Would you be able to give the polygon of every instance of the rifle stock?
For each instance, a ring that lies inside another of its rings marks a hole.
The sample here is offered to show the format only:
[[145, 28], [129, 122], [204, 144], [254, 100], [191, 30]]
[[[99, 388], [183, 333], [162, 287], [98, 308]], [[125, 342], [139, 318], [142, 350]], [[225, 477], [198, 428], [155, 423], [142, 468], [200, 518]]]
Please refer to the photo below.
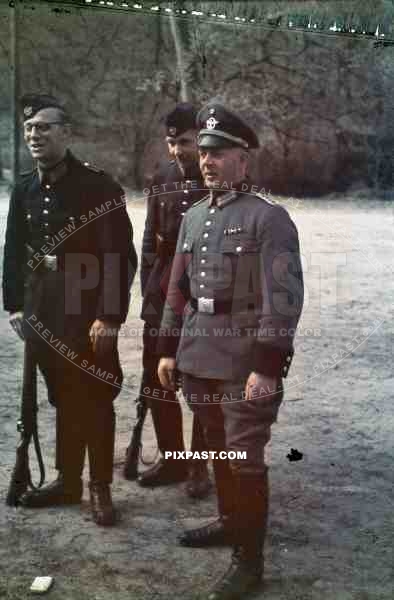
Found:
[[[45, 479], [45, 471], [38, 438], [37, 421], [37, 366], [33, 351], [29, 343], [25, 342], [24, 352], [23, 383], [21, 409], [21, 418], [17, 424], [17, 429], [21, 437], [16, 450], [16, 462], [12, 473], [6, 500], [7, 506], [17, 506], [22, 495], [26, 492], [30, 486], [33, 490], [42, 485]], [[33, 485], [29, 465], [29, 445], [33, 437], [40, 471], [40, 481], [37, 487]]]
[[[16, 452], [16, 462], [12, 474], [6, 498], [6, 504], [9, 506], [17, 506], [19, 502], [20, 497], [25, 493], [28, 488], [28, 484], [31, 477], [29, 466], [28, 450], [29, 442], [27, 439], [22, 437], [22, 438], [17, 447]], [[22, 424], [19, 420], [17, 427], [19, 432]]]
[[126, 451], [126, 459], [123, 472], [124, 476], [127, 480], [135, 480], [138, 476], [138, 468], [139, 458], [142, 446], [142, 432], [148, 409], [146, 400], [140, 395], [136, 401], [137, 408], [136, 410], [137, 420], [132, 432], [130, 443]]

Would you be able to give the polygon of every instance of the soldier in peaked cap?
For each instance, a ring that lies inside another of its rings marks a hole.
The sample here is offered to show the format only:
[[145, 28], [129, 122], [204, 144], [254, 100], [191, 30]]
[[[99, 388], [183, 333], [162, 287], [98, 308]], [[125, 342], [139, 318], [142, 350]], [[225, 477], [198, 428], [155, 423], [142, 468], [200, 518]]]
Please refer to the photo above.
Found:
[[22, 505], [32, 508], [55, 505], [80, 503], [82, 495], [82, 474], [86, 447], [89, 455], [91, 508], [95, 522], [100, 525], [113, 525], [115, 516], [110, 490], [112, 480], [115, 422], [113, 400], [119, 393], [122, 377], [117, 348], [117, 332], [128, 313], [129, 289], [138, 262], [132, 240], [132, 227], [127, 214], [122, 188], [108, 175], [76, 159], [68, 149], [70, 131], [69, 120], [65, 110], [55, 97], [45, 95], [27, 95], [22, 100], [25, 141], [37, 167], [18, 181], [12, 193], [7, 223], [4, 257], [3, 284], [4, 309], [10, 312], [10, 323], [29, 347], [46, 378], [57, 409], [57, 467], [60, 473], [55, 481], [39, 490], [26, 493], [21, 500]]
[[194, 413], [198, 414], [204, 427], [209, 451], [232, 451], [225, 460], [213, 460], [219, 512], [219, 519], [203, 527], [185, 532], [180, 539], [182, 545], [192, 547], [233, 545], [232, 563], [228, 571], [207, 595], [208, 600], [239, 600], [260, 585], [263, 569], [263, 549], [268, 513], [268, 486], [267, 467], [264, 462], [264, 448], [270, 438], [271, 425], [275, 422], [283, 394], [282, 379], [287, 374], [293, 353], [293, 336], [302, 309], [303, 289], [297, 230], [285, 209], [247, 191], [251, 188], [246, 177], [249, 150], [258, 147], [257, 135], [240, 117], [219, 104], [210, 103], [198, 114], [200, 167], [209, 194], [189, 210], [181, 224], [161, 326], [167, 335], [160, 338], [159, 376], [164, 388], [173, 389], [175, 368], [183, 374], [183, 392]]
[[[197, 134], [195, 121], [197, 112], [194, 106], [189, 103], [179, 103], [165, 118], [166, 140], [172, 160], [164, 165], [155, 176], [151, 185], [147, 201], [148, 207], [142, 246], [141, 275], [141, 286], [143, 301], [141, 317], [145, 321], [143, 340], [143, 374], [140, 393], [149, 404], [159, 447], [163, 457], [153, 466], [140, 475], [138, 481], [141, 486], [152, 487], [183, 481], [187, 478], [186, 489], [189, 496], [199, 498], [206, 496], [210, 489], [206, 460], [196, 460], [186, 464], [185, 460], [164, 459], [166, 451], [175, 452], [185, 450], [184, 444], [181, 407], [173, 391], [169, 392], [163, 389], [157, 377], [158, 357], [156, 350], [158, 338], [156, 334], [160, 324], [165, 298], [170, 266], [175, 250], [177, 237], [181, 221], [187, 210], [206, 193], [199, 168], [196, 141]], [[198, 418], [193, 419], [191, 450], [200, 452], [205, 449], [204, 437]], [[127, 477], [128, 464], [126, 459], [125, 472]]]

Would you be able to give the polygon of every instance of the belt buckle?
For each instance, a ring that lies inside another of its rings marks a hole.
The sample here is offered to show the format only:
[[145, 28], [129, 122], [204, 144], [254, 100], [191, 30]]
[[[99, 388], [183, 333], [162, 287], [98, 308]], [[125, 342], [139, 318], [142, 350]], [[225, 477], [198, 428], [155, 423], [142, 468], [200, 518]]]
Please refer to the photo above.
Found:
[[45, 255], [43, 262], [45, 266], [45, 268], [49, 271], [57, 271], [57, 255]]
[[210, 298], [200, 297], [198, 299], [198, 311], [202, 313], [214, 314], [215, 310], [214, 309], [214, 299]]

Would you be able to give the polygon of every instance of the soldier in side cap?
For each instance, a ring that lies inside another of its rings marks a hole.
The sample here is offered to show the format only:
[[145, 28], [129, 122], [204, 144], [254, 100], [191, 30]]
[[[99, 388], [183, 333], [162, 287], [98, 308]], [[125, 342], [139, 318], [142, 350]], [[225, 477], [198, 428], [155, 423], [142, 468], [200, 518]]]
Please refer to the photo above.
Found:
[[[263, 571], [263, 549], [268, 513], [268, 480], [264, 451], [283, 396], [282, 379], [287, 374], [293, 354], [293, 336], [302, 309], [303, 287], [297, 230], [285, 209], [263, 197], [250, 193], [250, 185], [246, 176], [249, 150], [259, 147], [256, 134], [240, 117], [217, 103], [210, 103], [200, 111], [197, 120], [199, 127], [198, 143], [202, 175], [209, 194], [189, 210], [181, 224], [161, 326], [165, 333], [160, 339], [159, 377], [164, 387], [173, 389], [176, 368], [182, 372], [184, 396], [205, 427], [209, 451], [233, 451], [230, 460], [213, 460], [220, 518], [200, 528], [185, 532], [180, 539], [182, 545], [192, 547], [229, 545], [233, 547], [232, 561], [228, 571], [206, 596], [208, 600], [236, 600], [245, 597], [259, 586]], [[203, 329], [207, 335], [192, 335]], [[242, 459], [238, 452], [246, 453], [246, 459]], [[177, 335], [183, 323], [179, 341]]]
[[[185, 451], [184, 445], [181, 408], [174, 392], [164, 391], [157, 377], [158, 357], [156, 349], [158, 338], [156, 334], [160, 325], [165, 298], [171, 261], [175, 252], [176, 242], [180, 224], [187, 210], [206, 193], [199, 168], [196, 140], [197, 131], [195, 122], [197, 111], [191, 103], [179, 103], [165, 118], [166, 140], [172, 160], [163, 165], [152, 181], [147, 201], [148, 207], [142, 246], [141, 273], [141, 288], [143, 300], [141, 317], [145, 322], [143, 340], [143, 374], [140, 392], [149, 404], [159, 448], [163, 456], [154, 466], [139, 476], [138, 483], [144, 487], [153, 487], [183, 481], [187, 478], [186, 490], [189, 496], [199, 498], [206, 496], [210, 489], [206, 460], [194, 460], [187, 464], [185, 460], [165, 458], [165, 452]], [[202, 430], [197, 417], [193, 419], [191, 450], [200, 452], [206, 449]], [[128, 467], [126, 462], [125, 473]]]
[[12, 193], [7, 223], [4, 257], [3, 284], [4, 309], [10, 312], [10, 323], [29, 347], [46, 378], [51, 397], [57, 408], [57, 467], [60, 473], [55, 481], [39, 490], [26, 493], [20, 500], [23, 505], [31, 508], [82, 502], [82, 474], [86, 449], [88, 450], [90, 470], [90, 499], [94, 521], [100, 525], [113, 525], [115, 518], [110, 489], [112, 479], [115, 424], [113, 401], [120, 391], [122, 376], [117, 347], [117, 332], [128, 313], [129, 290], [137, 265], [137, 258], [132, 240], [133, 230], [127, 214], [123, 190], [109, 175], [77, 160], [69, 150], [70, 126], [66, 111], [56, 98], [48, 95], [25, 95], [22, 100], [25, 142], [36, 164], [35, 170], [21, 176]]

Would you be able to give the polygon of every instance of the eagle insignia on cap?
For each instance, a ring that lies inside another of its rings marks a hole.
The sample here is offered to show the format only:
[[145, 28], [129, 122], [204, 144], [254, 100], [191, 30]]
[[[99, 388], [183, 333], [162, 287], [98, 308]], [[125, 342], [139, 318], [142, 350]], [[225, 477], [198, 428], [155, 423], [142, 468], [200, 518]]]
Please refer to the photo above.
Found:
[[215, 129], [216, 125], [218, 125], [219, 121], [217, 121], [214, 117], [210, 117], [206, 122], [206, 128], [209, 129]]
[[170, 136], [176, 137], [177, 130], [176, 127], [170, 127], [168, 130]]
[[209, 109], [209, 113], [210, 115], [214, 115], [215, 113], [215, 107], [214, 109], [213, 107]]
[[33, 107], [31, 106], [25, 106], [23, 110], [24, 115], [27, 117], [31, 116], [33, 112]]

